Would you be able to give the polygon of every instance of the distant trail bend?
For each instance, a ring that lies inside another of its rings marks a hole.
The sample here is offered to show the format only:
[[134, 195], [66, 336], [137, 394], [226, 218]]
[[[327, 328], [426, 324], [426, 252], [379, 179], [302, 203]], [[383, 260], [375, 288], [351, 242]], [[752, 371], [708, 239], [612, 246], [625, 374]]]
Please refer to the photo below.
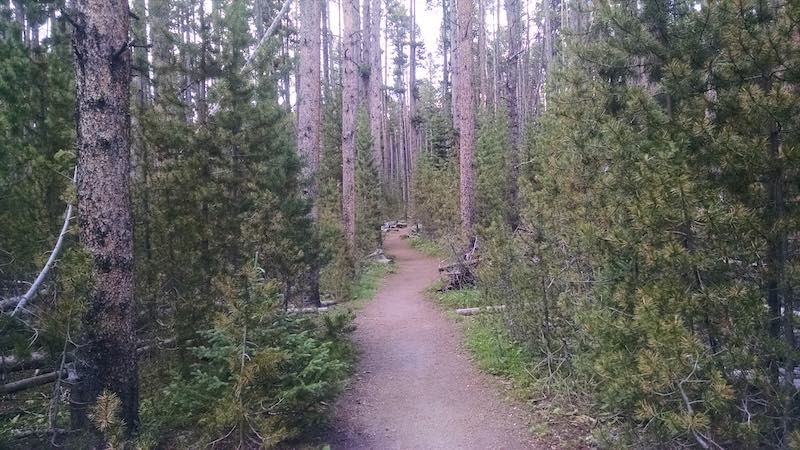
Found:
[[529, 449], [537, 448], [527, 432], [527, 420], [519, 407], [504, 400], [488, 376], [475, 369], [461, 344], [462, 336], [457, 326], [424, 298], [424, 290], [438, 278], [437, 261], [416, 251], [397, 233], [390, 233], [385, 240], [386, 253], [395, 258], [396, 272], [387, 277], [373, 300], [358, 314], [354, 338], [361, 351], [361, 358], [353, 384], [337, 403], [329, 442], [334, 450], [367, 449]]

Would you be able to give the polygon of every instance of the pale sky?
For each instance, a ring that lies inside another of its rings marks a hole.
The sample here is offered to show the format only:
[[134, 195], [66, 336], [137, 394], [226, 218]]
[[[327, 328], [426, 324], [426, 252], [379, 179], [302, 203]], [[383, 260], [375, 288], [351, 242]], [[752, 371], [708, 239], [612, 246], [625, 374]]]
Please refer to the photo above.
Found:
[[[410, 1], [414, 1], [416, 9], [416, 20], [426, 52], [433, 54], [439, 64], [441, 63], [440, 59], [437, 55], [439, 38], [441, 33], [442, 13], [441, 6], [435, 6], [430, 9], [426, 8], [426, 0], [399, 0], [405, 7], [408, 12]], [[339, 25], [339, 2], [335, 0], [329, 2], [330, 30], [334, 35], [338, 35]], [[427, 72], [427, 64], [420, 64], [417, 69], [419, 78], [430, 78], [435, 80], [440, 79], [440, 72], [432, 75]], [[495, 19], [492, 13], [487, 11], [487, 33], [491, 36], [494, 31], [495, 25]], [[501, 26], [505, 26], [505, 18], [501, 13], [500, 22]], [[381, 49], [385, 52], [387, 49]]]

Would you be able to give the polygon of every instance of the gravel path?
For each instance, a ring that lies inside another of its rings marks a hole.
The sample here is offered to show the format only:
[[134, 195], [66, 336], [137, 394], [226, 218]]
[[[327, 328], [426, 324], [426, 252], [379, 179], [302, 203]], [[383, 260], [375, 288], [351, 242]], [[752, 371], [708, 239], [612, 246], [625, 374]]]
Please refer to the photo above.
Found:
[[527, 432], [527, 421], [518, 407], [504, 399], [490, 378], [477, 370], [462, 347], [462, 336], [456, 324], [424, 298], [424, 290], [438, 278], [437, 261], [414, 250], [396, 233], [391, 233], [385, 240], [385, 252], [396, 260], [396, 272], [387, 277], [375, 297], [358, 315], [355, 340], [363, 353], [352, 385], [336, 405], [330, 442], [333, 449], [518, 449], [535, 448]]

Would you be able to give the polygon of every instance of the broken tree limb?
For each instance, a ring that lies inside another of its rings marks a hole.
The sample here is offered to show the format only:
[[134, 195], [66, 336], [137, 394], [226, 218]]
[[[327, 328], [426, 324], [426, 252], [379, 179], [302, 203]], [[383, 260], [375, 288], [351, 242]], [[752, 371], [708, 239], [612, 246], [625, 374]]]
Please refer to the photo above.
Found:
[[482, 313], [488, 313], [504, 311], [506, 309], [505, 305], [495, 305], [497, 306], [474, 307], [466, 308], [462, 308], [456, 309], [456, 313], [460, 315], [466, 316], [470, 316], [475, 315]]
[[[10, 373], [27, 370], [42, 369], [50, 365], [49, 371], [55, 368], [49, 364], [54, 362], [48, 354], [40, 351], [31, 352], [31, 357], [23, 359], [13, 355], [5, 356], [0, 355], [0, 373]], [[140, 356], [145, 355], [157, 349], [172, 345], [176, 343], [176, 338], [169, 338], [164, 340], [160, 340], [137, 347], [136, 353]], [[68, 363], [73, 361], [74, 355], [67, 351], [63, 356], [63, 362]]]
[[455, 263], [442, 265], [440, 264], [439, 269], [438, 267], [439, 272], [444, 272], [460, 268], [463, 266], [471, 267], [476, 266], [480, 263], [481, 259], [477, 256], [476, 258], [462, 262]]
[[51, 434], [62, 435], [79, 432], [79, 430], [70, 430], [58, 428], [54, 428], [52, 429], [39, 429], [17, 430], [10, 430], [10, 436], [15, 439], [25, 439], [33, 437], [46, 436]]
[[[62, 247], [64, 239], [69, 229], [69, 224], [72, 217], [73, 206], [71, 201], [67, 206], [61, 231], [58, 237], [55, 245], [46, 263], [41, 271], [25, 294], [17, 298], [11, 316], [16, 315], [18, 311], [24, 309], [26, 305], [35, 295], [54, 264]], [[77, 174], [77, 167], [75, 167], [72, 182], [75, 183]], [[13, 302], [8, 302], [8, 308], [11, 308]]]
[[439, 292], [462, 289], [466, 286], [472, 286], [475, 284], [477, 277], [474, 269], [480, 261], [480, 258], [475, 255], [477, 248], [477, 237], [471, 241], [471, 249], [462, 254], [458, 251], [453, 243], [450, 244], [453, 256], [454, 263], [444, 265], [443, 261], [439, 266], [439, 271], [442, 272], [446, 282]]
[[287, 308], [285, 313], [301, 314], [316, 313], [320, 313], [325, 312], [329, 310], [329, 308], [325, 306], [320, 307], [314, 307], [292, 308]]
[[324, 301], [321, 301], [320, 304], [321, 307], [328, 307], [336, 305], [338, 303], [334, 300], [328, 300]]
[[36, 387], [45, 385], [53, 382], [60, 378], [67, 376], [67, 371], [56, 371], [47, 373], [28, 378], [23, 379], [1, 385], [0, 386], [0, 394], [5, 395]]
[[382, 249], [379, 249], [364, 257], [378, 263], [387, 264], [393, 262], [392, 259], [387, 257]]
[[256, 46], [252, 54], [248, 56], [242, 69], [241, 72], [247, 71], [254, 60], [263, 44], [271, 37], [281, 20], [287, 13], [292, 2], [292, 0], [285, 0], [280, 10]]

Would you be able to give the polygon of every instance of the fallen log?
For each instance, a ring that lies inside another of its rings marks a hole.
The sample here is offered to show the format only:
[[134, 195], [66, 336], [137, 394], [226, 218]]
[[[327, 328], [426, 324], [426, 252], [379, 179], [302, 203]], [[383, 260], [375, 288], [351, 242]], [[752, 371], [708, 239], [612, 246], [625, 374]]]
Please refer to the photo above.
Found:
[[328, 300], [324, 301], [321, 301], [320, 304], [321, 307], [328, 307], [336, 305], [338, 303], [334, 300]]
[[469, 268], [476, 266], [481, 262], [481, 258], [477, 257], [470, 260], [466, 260], [466, 261], [443, 265], [440, 263], [438, 270], [441, 272], [450, 271], [456, 269], [460, 269], [465, 266]]
[[291, 308], [287, 308], [285, 313], [297, 313], [301, 314], [314, 313], [319, 313], [328, 311], [329, 307], [325, 306], [319, 307], [313, 307]]
[[[31, 353], [31, 357], [27, 359], [19, 358], [13, 355], [6, 356], [0, 355], [0, 373], [10, 373], [27, 370], [42, 369], [54, 362], [46, 353], [38, 351]], [[140, 346], [136, 350], [137, 355], [142, 356], [156, 349], [171, 345], [176, 342], [176, 338], [171, 338]], [[74, 358], [73, 354], [68, 352], [64, 357], [66, 362], [72, 362]]]
[[67, 434], [76, 433], [80, 430], [70, 430], [58, 428], [53, 429], [40, 429], [18, 430], [10, 430], [9, 434], [12, 438], [17, 439], [25, 439], [35, 437], [41, 437], [51, 435], [63, 435]]
[[506, 309], [505, 305], [497, 305], [495, 306], [476, 307], [464, 308], [456, 309], [456, 313], [463, 316], [469, 316], [476, 315], [482, 313], [488, 313], [504, 311]]
[[14, 393], [31, 388], [45, 385], [54, 382], [61, 377], [67, 377], [67, 371], [56, 371], [35, 376], [0, 385], [0, 394], [5, 395]]
[[394, 261], [387, 257], [382, 249], [379, 249], [366, 256], [366, 258], [379, 263], [388, 264]]
[[22, 359], [13, 355], [5, 356], [0, 355], [0, 373], [8, 373], [27, 370], [39, 369], [51, 362], [47, 355], [42, 352], [32, 352], [30, 359]]

